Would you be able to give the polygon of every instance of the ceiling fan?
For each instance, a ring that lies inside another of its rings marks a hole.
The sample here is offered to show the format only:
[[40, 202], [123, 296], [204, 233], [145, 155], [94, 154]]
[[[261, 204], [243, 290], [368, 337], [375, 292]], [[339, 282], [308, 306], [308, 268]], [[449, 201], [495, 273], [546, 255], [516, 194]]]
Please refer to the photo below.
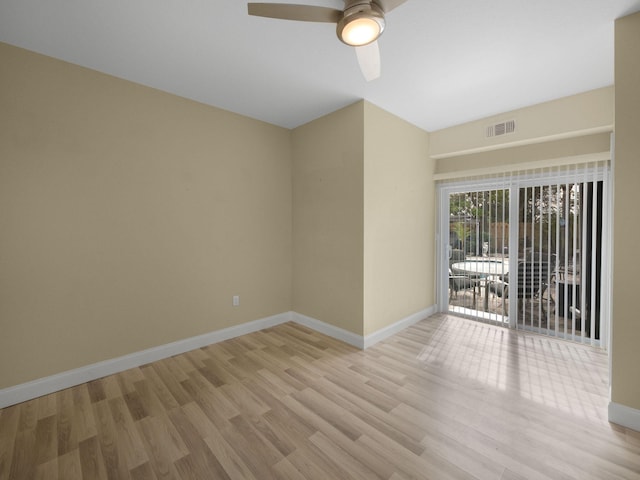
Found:
[[345, 0], [344, 10], [318, 6], [276, 3], [248, 3], [248, 15], [272, 18], [303, 21], [337, 23], [337, 36], [343, 43], [355, 47], [356, 53], [361, 70], [366, 80], [370, 81], [380, 77], [380, 55], [377, 40], [384, 30], [385, 26], [385, 15], [408, 0]]

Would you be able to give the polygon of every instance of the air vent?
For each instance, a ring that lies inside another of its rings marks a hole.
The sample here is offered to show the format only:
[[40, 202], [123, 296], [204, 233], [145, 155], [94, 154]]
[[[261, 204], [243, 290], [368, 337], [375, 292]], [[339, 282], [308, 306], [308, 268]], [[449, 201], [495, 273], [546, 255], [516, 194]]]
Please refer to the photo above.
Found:
[[505, 135], [510, 134], [515, 132], [516, 126], [515, 120], [510, 120], [498, 123], [487, 126], [485, 132], [487, 138]]

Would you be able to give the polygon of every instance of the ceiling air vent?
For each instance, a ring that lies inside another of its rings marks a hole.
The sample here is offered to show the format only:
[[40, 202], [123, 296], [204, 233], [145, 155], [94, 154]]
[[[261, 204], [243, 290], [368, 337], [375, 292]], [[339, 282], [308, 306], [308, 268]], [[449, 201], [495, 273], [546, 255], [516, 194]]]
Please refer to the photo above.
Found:
[[510, 134], [515, 132], [516, 126], [515, 120], [510, 120], [498, 123], [487, 126], [485, 132], [487, 138], [505, 135]]

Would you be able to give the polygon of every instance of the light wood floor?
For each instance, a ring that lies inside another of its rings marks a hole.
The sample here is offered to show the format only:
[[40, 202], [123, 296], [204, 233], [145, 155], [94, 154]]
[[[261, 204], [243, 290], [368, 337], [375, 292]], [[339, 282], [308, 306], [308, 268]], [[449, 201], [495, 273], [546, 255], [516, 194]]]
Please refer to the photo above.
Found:
[[137, 368], [8, 408], [0, 410], [0, 480], [9, 479], [294, 479], [539, 479], [640, 479], [640, 434], [610, 425], [606, 419], [608, 379], [606, 354], [591, 348], [439, 314], [426, 320], [363, 352], [298, 325], [286, 324]]

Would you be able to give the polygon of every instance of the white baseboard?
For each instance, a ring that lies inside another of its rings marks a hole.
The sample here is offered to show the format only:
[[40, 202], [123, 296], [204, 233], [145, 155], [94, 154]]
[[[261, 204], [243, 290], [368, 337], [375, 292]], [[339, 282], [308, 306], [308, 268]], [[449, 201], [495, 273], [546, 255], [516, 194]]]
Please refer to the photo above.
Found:
[[388, 338], [406, 328], [416, 323], [437, 313], [437, 306], [434, 305], [411, 315], [397, 322], [375, 332], [364, 337], [364, 349], [368, 348], [377, 343]]
[[292, 311], [292, 321], [312, 329], [318, 332], [342, 341], [358, 348], [363, 349], [364, 347], [364, 340], [362, 336], [319, 320]]
[[395, 323], [377, 331], [365, 337], [313, 318], [295, 312], [291, 312], [293, 321], [319, 332], [337, 339], [361, 349], [367, 348], [430, 316], [437, 313], [437, 306], [432, 306], [411, 315]]
[[364, 349], [435, 313], [436, 307], [430, 307], [365, 337], [310, 317], [294, 312], [288, 312], [230, 327], [204, 334], [89, 365], [0, 390], [0, 409], [9, 406], [123, 371], [209, 345], [291, 321], [295, 322], [359, 348]]
[[292, 317], [290, 312], [284, 313], [234, 326], [137, 352], [64, 372], [0, 390], [0, 408], [2, 408], [22, 402], [113, 374], [209, 345], [291, 321]]
[[610, 402], [608, 408], [608, 421], [636, 431], [640, 431], [640, 410], [635, 409], [624, 405], [613, 402]]

